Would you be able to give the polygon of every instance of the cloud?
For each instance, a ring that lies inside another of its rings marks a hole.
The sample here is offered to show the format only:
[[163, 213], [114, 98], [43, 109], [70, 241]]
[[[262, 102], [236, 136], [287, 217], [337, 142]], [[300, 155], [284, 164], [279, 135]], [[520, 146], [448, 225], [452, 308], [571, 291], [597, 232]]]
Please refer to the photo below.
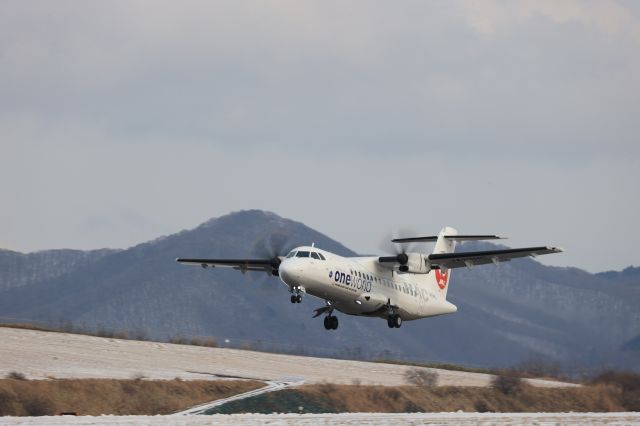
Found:
[[511, 30], [526, 21], [541, 17], [549, 19], [558, 24], [570, 24], [574, 23], [598, 30], [611, 36], [629, 39], [640, 44], [640, 20], [627, 8], [618, 2], [609, 0], [568, 0], [564, 1], [540, 0], [505, 1], [501, 0], [489, 0], [481, 2], [470, 0], [465, 0], [463, 6], [468, 22], [474, 29], [483, 34], [494, 34], [498, 31], [507, 28]]
[[[188, 227], [211, 216], [240, 208], [263, 207], [321, 226], [325, 232], [338, 236], [356, 235], [348, 244], [366, 252], [377, 247], [368, 242], [372, 229], [407, 209], [406, 222], [434, 220], [429, 232], [446, 224], [461, 227], [471, 199], [478, 210], [492, 212], [468, 227], [488, 228], [492, 221], [522, 228], [522, 213], [550, 205], [562, 206], [566, 215], [558, 224], [545, 212], [543, 227], [567, 229], [568, 243], [582, 241], [583, 226], [595, 227], [602, 216], [596, 193], [627, 200], [631, 191], [620, 182], [637, 182], [639, 157], [640, 63], [638, 52], [638, 8], [627, 2], [538, 2], [306, 1], [188, 1], [40, 2], [4, 1], [0, 6], [0, 191], [7, 196], [0, 217], [6, 225], [2, 238], [19, 248], [92, 244], [81, 233], [84, 218], [114, 216], [112, 236], [96, 238], [95, 246], [136, 243], [124, 229], [137, 226], [121, 212], [130, 211], [161, 225], [149, 226], [135, 238], [150, 238], [162, 226]], [[435, 195], [456, 193], [451, 211], [432, 213]], [[360, 205], [380, 204], [366, 212], [372, 220], [358, 233], [344, 223], [359, 223]], [[621, 213], [610, 213], [618, 225], [634, 229], [634, 222]], [[325, 202], [334, 198], [350, 208], [329, 212]], [[201, 184], [233, 183], [233, 189], [202, 190]], [[41, 207], [61, 218], [57, 227], [50, 227]], [[307, 173], [317, 179], [315, 187], [302, 186]], [[286, 185], [294, 186], [301, 196], [287, 198]], [[627, 211], [638, 213], [638, 202], [628, 199]], [[473, 183], [491, 181], [476, 193]], [[486, 205], [486, 191], [499, 208]], [[256, 184], [265, 184], [270, 190], [255, 192]]]

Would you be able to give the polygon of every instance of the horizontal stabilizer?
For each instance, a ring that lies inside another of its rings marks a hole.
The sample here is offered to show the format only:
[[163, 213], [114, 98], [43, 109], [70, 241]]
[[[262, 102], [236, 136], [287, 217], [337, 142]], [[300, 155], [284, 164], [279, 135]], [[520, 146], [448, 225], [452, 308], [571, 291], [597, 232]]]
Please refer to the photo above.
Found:
[[[469, 241], [486, 240], [503, 239], [505, 238], [494, 235], [446, 235], [443, 237], [447, 240], [456, 241]], [[436, 242], [439, 236], [425, 236], [423, 237], [419, 237], [397, 238], [392, 240], [392, 242], [397, 243], [422, 242]]]
[[429, 254], [428, 259], [433, 269], [444, 269], [466, 267], [494, 263], [504, 262], [515, 258], [528, 257], [534, 257], [538, 255], [542, 255], [554, 253], [559, 253], [563, 251], [561, 248], [545, 246], [535, 247], [483, 251], [452, 253]]

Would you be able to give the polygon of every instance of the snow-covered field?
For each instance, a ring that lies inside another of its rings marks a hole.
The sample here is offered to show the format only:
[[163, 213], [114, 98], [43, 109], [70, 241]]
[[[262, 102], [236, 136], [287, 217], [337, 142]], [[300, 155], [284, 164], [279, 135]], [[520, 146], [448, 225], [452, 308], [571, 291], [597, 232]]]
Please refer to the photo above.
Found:
[[625, 425], [640, 424], [640, 413], [511, 413], [394, 413], [390, 414], [370, 413], [356, 413], [352, 414], [273, 414], [269, 415], [251, 414], [218, 415], [210, 416], [111, 416], [89, 417], [0, 417], [0, 424], [15, 425], [173, 425], [181, 426], [194, 425], [262, 425], [267, 424], [271, 426], [282, 425], [306, 425], [310, 426], [325, 425], [458, 425], [466, 426], [477, 425], [534, 425], [538, 426], [551, 425]]
[[[313, 383], [326, 382], [350, 384], [354, 382], [392, 386], [405, 384], [404, 373], [409, 367], [398, 365], [274, 354], [219, 348], [208, 348], [164, 343], [132, 341], [71, 334], [46, 332], [0, 327], [0, 376], [4, 377], [8, 372], [17, 371], [32, 379], [57, 378], [111, 378], [128, 379], [140, 375], [152, 379], [219, 379], [223, 377], [237, 377], [264, 380]], [[472, 386], [488, 386], [491, 376], [484, 374], [432, 369], [437, 371], [440, 385]], [[569, 384], [542, 380], [530, 380], [534, 386], [565, 386]]]

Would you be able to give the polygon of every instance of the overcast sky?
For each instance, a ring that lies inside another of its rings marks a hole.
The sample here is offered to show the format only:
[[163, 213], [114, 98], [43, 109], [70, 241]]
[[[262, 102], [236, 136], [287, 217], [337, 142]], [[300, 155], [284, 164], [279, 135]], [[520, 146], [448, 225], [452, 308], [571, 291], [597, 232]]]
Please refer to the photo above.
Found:
[[242, 209], [262, 208], [302, 222], [363, 253], [377, 252], [382, 238], [400, 228], [431, 235], [447, 224], [465, 233], [494, 233], [509, 236], [509, 246], [558, 245], [567, 253], [539, 258], [545, 263], [598, 271], [638, 265], [640, 148], [640, 1], [325, 1], [40, 1], [4, 1], [0, 10], [0, 247], [22, 251], [56, 248], [124, 247], [197, 225], [206, 219]]

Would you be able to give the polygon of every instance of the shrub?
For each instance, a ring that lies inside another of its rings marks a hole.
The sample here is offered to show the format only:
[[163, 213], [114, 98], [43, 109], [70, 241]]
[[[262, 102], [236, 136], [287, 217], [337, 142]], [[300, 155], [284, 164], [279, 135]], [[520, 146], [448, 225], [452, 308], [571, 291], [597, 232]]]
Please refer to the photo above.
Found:
[[44, 416], [53, 414], [53, 407], [50, 400], [44, 396], [38, 395], [34, 395], [23, 402], [23, 406], [29, 416]]
[[477, 412], [482, 413], [489, 412], [493, 412], [489, 405], [486, 401], [482, 400], [477, 400], [474, 404], [474, 408]]
[[203, 346], [203, 342], [204, 343], [202, 339], [198, 337], [192, 337], [190, 341], [190, 345], [197, 346]]
[[410, 368], [405, 371], [404, 375], [405, 381], [409, 384], [424, 387], [432, 387], [437, 385], [438, 378], [438, 374], [434, 371], [429, 370], [422, 368]]
[[131, 380], [139, 381], [145, 378], [146, 376], [143, 374], [139, 372], [132, 374], [131, 378], [133, 379]]
[[209, 337], [205, 339], [203, 343], [203, 346], [210, 347], [218, 347], [218, 344], [214, 337]]
[[601, 384], [599, 383], [611, 384], [617, 386], [624, 391], [633, 391], [640, 390], [640, 373], [621, 371], [611, 371], [606, 371], [593, 378], [591, 382], [594, 384]]
[[494, 376], [491, 382], [491, 387], [504, 394], [505, 395], [511, 395], [515, 394], [520, 391], [523, 386], [522, 378], [509, 371], [502, 371]]
[[6, 389], [0, 388], [0, 417], [5, 416], [12, 415], [16, 415], [14, 404], [18, 399], [14, 391], [10, 389]]
[[640, 373], [620, 371], [607, 371], [592, 379], [592, 384], [605, 384], [612, 385], [620, 389], [622, 393], [621, 401], [623, 406], [630, 411], [640, 411]]
[[565, 380], [568, 378], [563, 375], [561, 364], [553, 360], [538, 355], [530, 357], [526, 360], [514, 366], [510, 371], [517, 372], [522, 377], [545, 377], [556, 378]]
[[169, 338], [169, 342], [173, 344], [181, 344], [183, 345], [188, 344], [188, 340], [183, 336], [181, 334], [177, 334], [174, 336]]
[[9, 372], [6, 376], [7, 379], [22, 380], [28, 380], [24, 374], [16, 371]]

